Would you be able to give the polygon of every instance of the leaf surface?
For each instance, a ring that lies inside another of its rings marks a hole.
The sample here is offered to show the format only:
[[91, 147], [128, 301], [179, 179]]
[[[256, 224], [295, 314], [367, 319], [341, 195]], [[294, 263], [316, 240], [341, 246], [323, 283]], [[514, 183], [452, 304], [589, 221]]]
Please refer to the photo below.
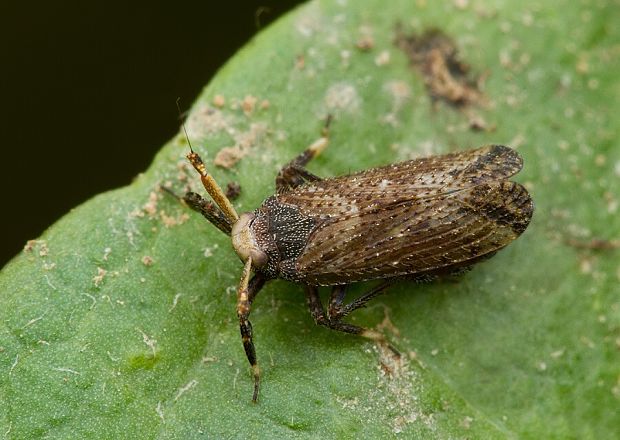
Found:
[[[524, 169], [515, 179], [527, 186], [537, 206], [531, 226], [516, 242], [457, 281], [422, 285], [403, 283], [350, 318], [352, 323], [382, 329], [404, 355], [401, 363], [368, 341], [316, 327], [306, 309], [302, 287], [281, 281], [269, 282], [255, 302], [251, 317], [263, 379], [259, 405], [251, 404], [251, 378], [239, 336], [234, 293], [242, 268], [225, 235], [156, 189], [169, 182], [179, 193], [187, 183], [199, 191], [198, 180], [183, 159], [189, 148], [181, 135], [163, 147], [150, 168], [131, 185], [96, 197], [67, 214], [4, 268], [0, 276], [0, 433], [9, 438], [382, 438], [402, 435], [408, 438], [611, 438], [620, 431], [620, 361], [619, 238], [618, 193], [620, 170], [618, 139], [619, 8], [611, 2], [494, 2], [310, 1], [258, 35], [222, 69], [195, 102], [186, 125], [192, 142], [221, 186], [238, 180], [243, 192], [234, 203], [239, 211], [252, 210], [274, 191], [274, 178], [280, 167], [317, 138], [326, 113], [335, 115], [330, 147], [308, 167], [315, 175], [331, 176], [411, 158], [497, 143], [514, 146], [524, 158]], [[485, 75], [478, 102], [460, 109], [432, 98], [421, 71], [394, 42], [399, 33], [420, 35], [435, 27], [455, 41], [461, 60], [470, 66], [469, 78]], [[351, 292], [360, 295], [370, 285], [358, 285]]]

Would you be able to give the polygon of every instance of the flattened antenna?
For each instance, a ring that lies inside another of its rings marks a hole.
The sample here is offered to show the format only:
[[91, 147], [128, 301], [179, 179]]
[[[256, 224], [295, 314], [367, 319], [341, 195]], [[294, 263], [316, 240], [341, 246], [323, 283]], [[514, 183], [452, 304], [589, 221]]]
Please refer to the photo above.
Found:
[[[196, 171], [200, 174], [201, 180], [205, 189], [229, 221], [231, 225], [235, 223], [239, 218], [239, 217], [234, 207], [224, 192], [211, 175], [207, 171], [203, 161], [199, 155], [193, 150], [184, 122], [181, 123], [191, 152], [186, 155], [186, 156]], [[176, 102], [180, 117], [181, 119], [181, 112], [179, 104], [179, 97]]]

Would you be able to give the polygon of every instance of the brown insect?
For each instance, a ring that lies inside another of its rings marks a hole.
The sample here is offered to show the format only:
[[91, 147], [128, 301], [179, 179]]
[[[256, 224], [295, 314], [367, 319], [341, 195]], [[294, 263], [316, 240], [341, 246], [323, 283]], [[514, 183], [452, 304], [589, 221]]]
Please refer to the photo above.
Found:
[[[378, 341], [385, 340], [379, 332], [343, 322], [343, 318], [383, 292], [394, 280], [405, 279], [425, 281], [466, 271], [474, 264], [489, 257], [521, 235], [529, 224], [533, 211], [533, 202], [524, 186], [507, 180], [522, 168], [522, 159], [515, 151], [505, 146], [491, 145], [472, 150], [418, 159], [366, 170], [349, 175], [323, 179], [307, 171], [304, 166], [327, 146], [329, 118], [320, 138], [281, 170], [276, 178], [276, 194], [267, 198], [257, 210], [238, 215], [227, 197], [206, 169], [201, 157], [192, 148], [187, 157], [200, 176], [203, 184], [215, 204], [192, 192], [185, 194], [183, 200], [231, 238], [233, 247], [245, 265], [238, 288], [237, 311], [244, 348], [254, 375], [253, 401], [257, 402], [260, 378], [249, 318], [252, 302], [267, 280], [281, 278], [304, 285], [310, 311], [316, 323], [340, 331], [359, 335]], [[348, 304], [344, 302], [347, 284], [374, 279], [385, 280], [374, 288]], [[333, 286], [326, 311], [318, 294], [318, 286]]]

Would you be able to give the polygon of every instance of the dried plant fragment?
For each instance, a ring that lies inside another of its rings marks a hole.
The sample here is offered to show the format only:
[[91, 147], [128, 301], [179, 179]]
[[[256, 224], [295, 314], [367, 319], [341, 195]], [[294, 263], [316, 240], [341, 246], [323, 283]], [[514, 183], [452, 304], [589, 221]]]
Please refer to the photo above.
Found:
[[430, 29], [420, 35], [414, 34], [406, 35], [399, 29], [395, 44], [408, 56], [413, 67], [423, 75], [427, 90], [432, 100], [445, 102], [452, 106], [459, 108], [482, 104], [484, 100], [483, 94], [479, 89], [479, 79], [473, 77], [470, 73], [470, 67], [459, 59], [458, 50], [454, 42], [446, 35], [437, 29]]

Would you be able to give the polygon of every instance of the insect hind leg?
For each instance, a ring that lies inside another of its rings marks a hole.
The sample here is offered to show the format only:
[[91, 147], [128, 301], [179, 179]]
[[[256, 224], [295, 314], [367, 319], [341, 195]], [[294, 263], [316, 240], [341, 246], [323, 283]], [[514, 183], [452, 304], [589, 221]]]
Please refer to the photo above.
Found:
[[[400, 357], [400, 354], [386, 339], [383, 334], [377, 331], [347, 323], [342, 322], [342, 318], [354, 310], [362, 306], [371, 299], [383, 292], [390, 283], [387, 282], [382, 284], [343, 308], [333, 309], [333, 305], [339, 306], [342, 302], [344, 297], [345, 286], [335, 286], [330, 299], [330, 307], [327, 315], [318, 295], [318, 287], [309, 285], [306, 286], [307, 301], [310, 312], [316, 324], [324, 326], [341, 332], [359, 335], [367, 338], [379, 343], [386, 344], [391, 351]], [[355, 303], [360, 305], [353, 307], [350, 306]]]
[[307, 163], [319, 154], [328, 146], [329, 140], [329, 127], [333, 118], [329, 115], [321, 132], [321, 137], [311, 144], [310, 146], [281, 169], [276, 178], [276, 191], [280, 192], [297, 187], [308, 181], [312, 181], [321, 180], [321, 178], [311, 173], [304, 168]]
[[339, 321], [355, 310], [366, 306], [367, 303], [372, 299], [384, 293], [387, 288], [392, 284], [391, 279], [383, 282], [350, 303], [343, 306], [342, 305], [344, 298], [344, 288], [347, 286], [335, 286], [330, 299], [330, 303], [328, 311], [328, 315], [332, 321]]

